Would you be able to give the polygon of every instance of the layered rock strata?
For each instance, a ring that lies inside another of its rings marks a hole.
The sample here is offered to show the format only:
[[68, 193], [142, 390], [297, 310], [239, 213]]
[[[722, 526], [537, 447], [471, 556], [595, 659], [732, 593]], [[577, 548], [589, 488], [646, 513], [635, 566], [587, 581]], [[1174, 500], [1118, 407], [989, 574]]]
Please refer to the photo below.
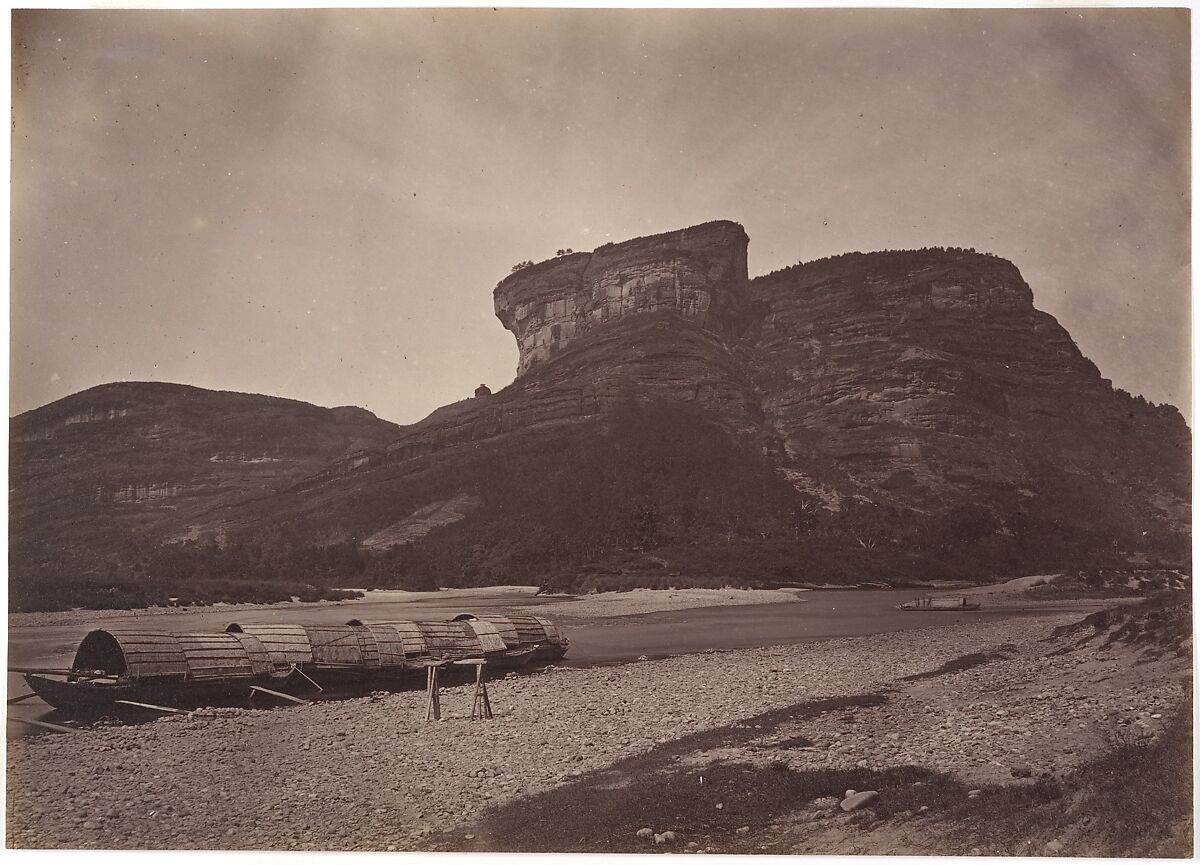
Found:
[[1113, 389], [1053, 316], [1034, 308], [1032, 292], [1013, 263], [993, 256], [951, 249], [845, 255], [787, 269], [751, 282], [751, 294], [767, 310], [750, 334], [763, 362], [756, 367], [767, 426], [779, 438], [786, 459], [794, 465], [833, 460], [839, 471], [874, 499], [892, 499], [907, 507], [940, 510], [939, 502], [972, 500], [985, 487], [990, 497], [1005, 487], [1033, 497], [1046, 480], [1045, 470], [1105, 477], [1133, 485], [1159, 485], [1171, 503], [1157, 509], [1176, 518], [1186, 512], [1186, 447], [1187, 427], [1174, 407], [1155, 407]]
[[540, 427], [601, 418], [623, 399], [695, 402], [714, 420], [770, 457], [795, 488], [834, 512], [847, 496], [933, 513], [1003, 494], [1008, 512], [1066, 475], [1095, 475], [1099, 484], [1115, 481], [1142, 490], [1153, 511], [1178, 526], [1187, 521], [1189, 433], [1179, 413], [1170, 406], [1155, 407], [1113, 389], [1053, 317], [1034, 308], [1032, 291], [1012, 262], [959, 248], [850, 254], [799, 265], [749, 281], [746, 277], [746, 234], [733, 222], [716, 222], [548, 260], [511, 274], [495, 289], [496, 314], [516, 338], [521, 352], [516, 381], [497, 393], [447, 406], [403, 430], [392, 444], [338, 461], [310, 481], [316, 484], [366, 468], [402, 462]]
[[650, 313], [663, 311], [725, 336], [739, 336], [748, 321], [746, 253], [748, 238], [741, 225], [721, 220], [659, 235], [601, 246], [592, 253], [574, 253], [520, 269], [500, 282], [494, 291], [495, 314], [516, 337], [520, 351], [518, 377], [557, 355], [576, 339], [600, 327]]
[[[848, 544], [895, 543], [915, 559], [974, 542], [976, 568], [1053, 567], [1106, 543], [1128, 562], [1183, 548], [1190, 525], [1190, 433], [1179, 411], [1113, 389], [1053, 317], [1034, 308], [1032, 291], [1011, 262], [965, 249], [846, 254], [747, 279], [747, 234], [733, 222], [714, 222], [532, 264], [503, 279], [493, 293], [497, 315], [518, 341], [517, 377], [508, 387], [443, 407], [418, 423], [398, 428], [350, 406], [330, 410], [288, 401], [175, 386], [128, 383], [95, 388], [12, 420], [10, 557], [17, 565], [62, 559], [73, 569], [108, 549], [113, 563], [145, 541], [291, 531], [326, 543], [405, 538], [409, 521], [431, 526], [422, 544], [443, 543], [442, 573], [458, 574], [467, 547], [477, 572], [516, 578], [509, 570], [552, 566], [556, 541], [537, 538], [537, 513], [550, 498], [584, 522], [598, 520], [591, 482], [617, 496], [602, 517], [631, 524], [588, 541], [575, 558], [590, 560], [634, 545], [644, 552], [660, 533], [678, 548], [725, 543], [809, 545], [793, 558], [827, 556]], [[670, 424], [624, 430], [618, 469], [651, 452], [659, 475], [627, 490], [617, 470], [582, 480], [581, 460], [556, 458], [615, 433], [631, 403], [669, 403]], [[822, 509], [818, 541], [806, 535], [804, 514]]]

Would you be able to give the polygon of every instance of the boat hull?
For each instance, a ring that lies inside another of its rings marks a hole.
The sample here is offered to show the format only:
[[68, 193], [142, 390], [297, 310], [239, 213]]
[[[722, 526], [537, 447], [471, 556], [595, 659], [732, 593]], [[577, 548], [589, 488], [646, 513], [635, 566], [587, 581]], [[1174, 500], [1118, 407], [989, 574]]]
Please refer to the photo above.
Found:
[[[249, 699], [254, 685], [303, 696], [332, 696], [375, 688], [383, 690], [417, 685], [424, 682], [424, 665], [386, 668], [309, 667], [302, 673], [295, 671], [267, 676], [226, 678], [209, 681], [184, 680], [164, 681], [89, 681], [25, 673], [25, 681], [38, 697], [51, 706], [78, 715], [118, 711], [124, 709], [118, 701], [128, 701], [173, 707], [193, 707]], [[538, 649], [507, 653], [486, 659], [487, 670], [495, 672], [508, 672], [561, 659], [566, 651], [557, 647], [543, 647]], [[470, 665], [451, 667], [465, 679], [475, 676]]]
[[897, 607], [902, 611], [913, 612], [948, 612], [971, 611], [980, 610], [980, 604], [973, 604], [964, 606], [954, 607], [907, 607], [902, 605]]
[[118, 701], [128, 701], [175, 707], [192, 707], [239, 698], [249, 698], [251, 685], [257, 685], [277, 690], [290, 684], [291, 676], [251, 677], [215, 680], [210, 682], [190, 682], [118, 681], [114, 682], [74, 681], [29, 673], [24, 676], [26, 682], [38, 697], [51, 706], [75, 714], [91, 714], [122, 709]]
[[948, 612], [971, 611], [980, 609], [980, 603], [971, 603], [955, 605], [941, 605], [937, 606], [929, 605], [915, 605], [910, 603], [897, 605], [898, 610], [912, 612]]
[[9, 669], [23, 674], [34, 693], [49, 705], [78, 714], [139, 711], [126, 702], [178, 708], [245, 702], [255, 696], [270, 700], [261, 690], [310, 697], [340, 696], [368, 690], [400, 690], [420, 684], [429, 665], [444, 666], [449, 679], [475, 675], [473, 665], [482, 661], [490, 671], [502, 672], [555, 662], [564, 656], [570, 643], [555, 624], [535, 616], [498, 616], [481, 619], [465, 614], [453, 621], [364, 623], [355, 619], [343, 625], [231, 624], [221, 633], [181, 634], [143, 629], [92, 629], [82, 638], [70, 669]]

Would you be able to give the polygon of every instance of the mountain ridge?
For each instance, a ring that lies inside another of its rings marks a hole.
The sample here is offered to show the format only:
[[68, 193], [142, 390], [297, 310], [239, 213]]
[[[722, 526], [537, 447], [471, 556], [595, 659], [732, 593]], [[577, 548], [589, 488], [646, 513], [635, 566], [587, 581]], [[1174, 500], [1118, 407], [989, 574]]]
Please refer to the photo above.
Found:
[[[203, 397], [239, 411], [238, 429], [196, 419], [178, 429], [161, 417], [140, 433], [153, 451], [163, 434], [222, 446], [243, 477], [225, 482], [207, 510], [122, 521], [134, 538], [122, 553], [78, 528], [102, 525], [119, 506], [179, 508], [189, 497], [170, 487], [99, 496], [81, 513], [29, 508], [28, 468], [58, 435], [84, 445], [90, 437], [102, 463], [104, 430], [135, 426], [137, 405], [74, 395], [52, 405], [73, 410], [49, 438], [39, 438], [38, 409], [16, 417], [12, 453], [15, 550], [65, 525], [105, 562], [103, 581], [130, 580], [135, 561], [143, 582], [160, 547], [179, 546], [256, 550], [253, 567], [270, 570], [283, 554], [299, 577], [354, 584], [530, 582], [577, 590], [612, 585], [796, 580], [853, 582], [930, 574], [987, 579], [1039, 568], [1186, 558], [1190, 516], [1190, 431], [1179, 412], [1114, 389], [1054, 318], [1034, 308], [1032, 291], [1014, 264], [996, 256], [956, 248], [847, 253], [748, 278], [745, 231], [721, 220], [517, 268], [496, 285], [493, 305], [521, 351], [516, 379], [504, 389], [443, 406], [415, 423], [397, 426], [351, 406], [332, 409], [254, 395]], [[43, 486], [101, 469], [81, 457], [64, 473], [39, 476]], [[427, 518], [454, 500], [473, 503], [436, 520]], [[65, 573], [52, 555], [42, 561], [42, 573]], [[238, 441], [263, 444], [248, 463]], [[15, 581], [30, 569], [20, 554], [13, 557]], [[271, 462], [289, 454], [289, 469]]]

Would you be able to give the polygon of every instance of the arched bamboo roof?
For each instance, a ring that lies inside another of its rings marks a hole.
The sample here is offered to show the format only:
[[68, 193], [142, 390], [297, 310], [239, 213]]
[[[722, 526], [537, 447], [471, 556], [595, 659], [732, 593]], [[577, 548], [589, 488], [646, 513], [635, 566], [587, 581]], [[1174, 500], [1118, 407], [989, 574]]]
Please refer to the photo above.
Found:
[[126, 679], [205, 680], [263, 676], [298, 669], [402, 670], [414, 662], [511, 657], [539, 658], [560, 656], [568, 644], [559, 627], [541, 617], [462, 614], [453, 621], [423, 622], [410, 621], [366, 622], [355, 619], [345, 624], [230, 624], [224, 632], [205, 634], [176, 634], [143, 630], [95, 629], [81, 640], [73, 665], [74, 670], [100, 671]]
[[301, 666], [312, 664], [314, 660], [312, 648], [307, 631], [303, 625], [277, 624], [245, 624], [232, 623], [224, 630], [231, 634], [246, 634], [257, 638], [268, 654], [275, 669], [286, 669], [294, 665]]
[[223, 678], [260, 675], [270, 671], [271, 663], [267, 651], [257, 639], [248, 636], [223, 633], [209, 634], [172, 634], [160, 632], [97, 629], [88, 633], [80, 643], [73, 665], [74, 669], [101, 670], [111, 674], [132, 679], [192, 679]]

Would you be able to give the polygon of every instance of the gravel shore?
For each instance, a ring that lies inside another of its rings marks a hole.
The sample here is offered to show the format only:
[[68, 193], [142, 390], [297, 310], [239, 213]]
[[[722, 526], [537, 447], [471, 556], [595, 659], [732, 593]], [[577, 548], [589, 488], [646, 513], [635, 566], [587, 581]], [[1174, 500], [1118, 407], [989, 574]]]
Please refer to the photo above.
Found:
[[[820, 747], [769, 754], [797, 765], [851, 765], [905, 761], [976, 776], [1006, 774], [1017, 759], [1041, 771], [1063, 767], [1096, 751], [1125, 715], [1143, 725], [1184, 686], [1143, 666], [1135, 675], [1120, 658], [1106, 659], [1095, 651], [1044, 658], [1038, 640], [1075, 616], [1006, 620], [771, 648], [684, 656], [606, 668], [558, 669], [491, 682], [495, 720], [471, 722], [469, 687], [446, 689], [442, 723], [423, 722], [423, 692], [415, 691], [277, 709], [216, 709], [139, 725], [17, 739], [9, 742], [8, 845], [22, 847], [420, 850], [426, 836], [467, 826], [487, 807], [547, 789], [680, 736], [807, 700], [899, 688], [886, 705], [839, 714], [800, 731]], [[969, 653], [996, 651], [1001, 646], [1011, 657], [951, 676], [906, 684], [899, 681]], [[1101, 697], [1088, 691], [1088, 677], [1109, 679]], [[738, 759], [758, 759], [752, 749]]]

